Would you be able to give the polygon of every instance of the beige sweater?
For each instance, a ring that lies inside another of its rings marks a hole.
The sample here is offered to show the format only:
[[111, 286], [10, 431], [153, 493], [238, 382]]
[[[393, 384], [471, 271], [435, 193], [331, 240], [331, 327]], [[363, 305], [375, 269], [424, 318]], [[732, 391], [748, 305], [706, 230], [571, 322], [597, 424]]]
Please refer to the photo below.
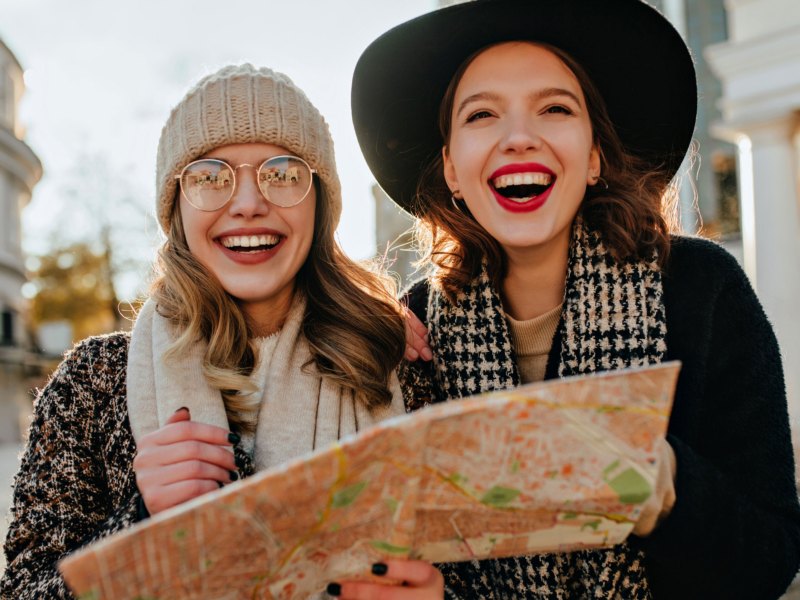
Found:
[[530, 383], [544, 380], [548, 356], [561, 314], [562, 304], [547, 312], [530, 320], [518, 321], [506, 315], [517, 357], [517, 362], [522, 383]]

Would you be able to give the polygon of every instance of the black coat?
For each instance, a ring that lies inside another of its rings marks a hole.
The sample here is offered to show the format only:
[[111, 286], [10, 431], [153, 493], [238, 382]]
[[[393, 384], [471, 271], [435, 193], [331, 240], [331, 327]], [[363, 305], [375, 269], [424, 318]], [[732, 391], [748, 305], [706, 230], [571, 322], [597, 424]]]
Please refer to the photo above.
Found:
[[[656, 600], [668, 598], [773, 599], [784, 593], [800, 566], [800, 514], [780, 352], [770, 324], [746, 276], [734, 258], [718, 245], [698, 238], [675, 237], [664, 273], [663, 284], [667, 326], [667, 358], [683, 362], [667, 437], [677, 456], [676, 503], [671, 513], [648, 538], [630, 537], [630, 544], [645, 551], [647, 578]], [[413, 286], [406, 297], [410, 307], [424, 323], [429, 285], [424, 281]], [[559, 340], [554, 339], [545, 378], [557, 377]]]

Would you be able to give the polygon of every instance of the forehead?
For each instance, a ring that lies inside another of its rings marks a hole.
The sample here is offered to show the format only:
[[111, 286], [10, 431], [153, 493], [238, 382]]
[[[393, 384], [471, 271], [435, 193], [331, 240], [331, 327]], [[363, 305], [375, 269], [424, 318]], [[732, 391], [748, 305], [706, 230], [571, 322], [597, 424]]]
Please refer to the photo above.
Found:
[[296, 154], [278, 145], [258, 142], [256, 142], [222, 145], [203, 154], [200, 158], [214, 158], [229, 161], [238, 161], [242, 162], [255, 161], [262, 161], [275, 156]]
[[477, 54], [465, 70], [456, 90], [456, 96], [474, 93], [493, 86], [513, 83], [517, 86], [558, 86], [569, 90], [582, 98], [581, 87], [576, 76], [560, 57], [546, 47], [532, 42], [517, 41], [501, 43], [490, 47]]

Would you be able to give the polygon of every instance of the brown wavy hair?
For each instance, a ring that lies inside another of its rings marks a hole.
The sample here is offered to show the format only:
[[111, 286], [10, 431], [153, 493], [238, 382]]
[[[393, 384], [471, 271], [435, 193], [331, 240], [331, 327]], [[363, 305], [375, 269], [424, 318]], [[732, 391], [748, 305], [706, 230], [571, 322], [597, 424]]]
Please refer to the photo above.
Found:
[[[677, 182], [670, 183], [671, 175], [662, 167], [656, 167], [626, 151], [613, 125], [601, 95], [583, 68], [564, 51], [546, 44], [526, 42], [545, 48], [560, 58], [576, 77], [584, 94], [593, 133], [593, 141], [600, 153], [602, 178], [607, 182], [608, 190], [601, 185], [588, 187], [579, 210], [586, 222], [600, 233], [612, 257], [620, 261], [649, 257], [655, 250], [662, 265], [669, 255], [670, 232], [677, 228]], [[425, 254], [419, 264], [433, 263], [433, 280], [452, 298], [479, 274], [483, 260], [487, 261], [494, 284], [498, 289], [507, 272], [507, 262], [502, 247], [471, 215], [463, 202], [459, 202], [461, 211], [452, 206], [451, 192], [445, 181], [443, 159], [439, 152], [421, 174], [412, 210], [418, 217], [416, 234]], [[451, 80], [441, 102], [438, 125], [445, 147], [449, 144], [452, 113], [457, 86], [472, 61], [487, 48], [483, 48], [464, 61]]]
[[[317, 180], [317, 206], [312, 247], [296, 278], [296, 293], [305, 294], [306, 306], [302, 329], [309, 344], [313, 361], [321, 374], [354, 393], [355, 397], [369, 408], [391, 404], [389, 378], [403, 355], [405, 340], [404, 320], [392, 280], [349, 259], [334, 240], [335, 223], [322, 185]], [[257, 408], [257, 399], [250, 394], [257, 388], [249, 378], [257, 361], [253, 330], [236, 299], [227, 293], [216, 278], [190, 252], [184, 233], [180, 211], [180, 202], [175, 201], [168, 237], [159, 250], [151, 293], [159, 313], [173, 322], [181, 333], [167, 354], [178, 354], [199, 339], [207, 344], [202, 370], [208, 382], [221, 391], [230, 425], [240, 430], [253, 428], [246, 416]]]

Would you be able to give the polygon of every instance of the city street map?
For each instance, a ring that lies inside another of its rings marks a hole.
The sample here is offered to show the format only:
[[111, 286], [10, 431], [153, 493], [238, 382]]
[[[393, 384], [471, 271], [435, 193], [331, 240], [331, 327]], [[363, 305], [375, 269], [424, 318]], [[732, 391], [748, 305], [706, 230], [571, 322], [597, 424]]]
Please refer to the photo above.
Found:
[[368, 577], [370, 564], [395, 556], [447, 562], [608, 546], [625, 541], [653, 488], [657, 472], [658, 443], [664, 438], [680, 364], [672, 363], [544, 382], [440, 404], [387, 421], [331, 447], [248, 478], [164, 512], [66, 557], [59, 568], [79, 600], [144, 600], [270, 598], [281, 599], [304, 598], [323, 590], [329, 582]]

